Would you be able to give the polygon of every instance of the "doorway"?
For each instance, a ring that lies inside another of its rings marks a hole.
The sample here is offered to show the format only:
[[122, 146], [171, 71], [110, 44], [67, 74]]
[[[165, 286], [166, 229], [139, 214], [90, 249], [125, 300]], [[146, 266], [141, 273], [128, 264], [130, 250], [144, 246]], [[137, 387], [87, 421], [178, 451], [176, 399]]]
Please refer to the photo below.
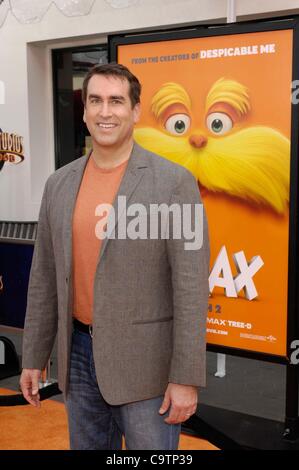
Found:
[[53, 76], [54, 92], [54, 118], [55, 140], [55, 169], [59, 168], [87, 153], [91, 143], [89, 134], [85, 124], [82, 119], [84, 109], [81, 97], [82, 86], [84, 78], [89, 69], [95, 65], [108, 63], [108, 49], [106, 44], [100, 45], [77, 48], [58, 49], [52, 51]]

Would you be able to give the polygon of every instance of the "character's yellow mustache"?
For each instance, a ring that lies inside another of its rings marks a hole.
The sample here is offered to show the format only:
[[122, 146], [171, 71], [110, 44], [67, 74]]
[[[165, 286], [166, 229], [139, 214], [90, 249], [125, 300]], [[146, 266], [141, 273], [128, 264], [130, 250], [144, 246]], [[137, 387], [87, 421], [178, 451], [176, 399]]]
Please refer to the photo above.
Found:
[[147, 149], [184, 166], [209, 190], [215, 192], [223, 192], [262, 205], [267, 205], [280, 214], [286, 210], [289, 200], [290, 145], [289, 140], [279, 132], [269, 127], [257, 126], [244, 129], [227, 136], [215, 138], [209, 137], [206, 145], [198, 150], [189, 143], [189, 137], [176, 137], [152, 128], [136, 128], [134, 134], [136, 141]]

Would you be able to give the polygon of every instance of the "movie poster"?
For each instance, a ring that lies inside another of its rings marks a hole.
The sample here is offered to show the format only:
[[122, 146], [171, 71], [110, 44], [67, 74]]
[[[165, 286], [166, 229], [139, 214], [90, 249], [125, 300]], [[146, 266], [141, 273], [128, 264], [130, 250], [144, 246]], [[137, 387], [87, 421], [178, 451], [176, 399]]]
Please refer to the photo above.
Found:
[[142, 84], [142, 117], [135, 131], [135, 140], [146, 148], [188, 168], [197, 179], [208, 219], [211, 245], [210, 293], [206, 341], [211, 344], [282, 356], [286, 356], [287, 330], [288, 246], [289, 224], [290, 146], [291, 114], [292, 48], [293, 30], [281, 30], [120, 45], [117, 49], [118, 62], [127, 65], [139, 78]]

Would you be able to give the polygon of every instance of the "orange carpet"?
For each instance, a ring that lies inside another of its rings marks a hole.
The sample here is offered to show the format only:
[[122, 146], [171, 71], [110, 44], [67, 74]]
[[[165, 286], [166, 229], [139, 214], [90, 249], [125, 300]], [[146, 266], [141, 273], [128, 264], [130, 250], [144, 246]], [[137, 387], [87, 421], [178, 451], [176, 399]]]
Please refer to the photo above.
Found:
[[[69, 449], [67, 426], [67, 419], [64, 405], [53, 400], [45, 400], [42, 403], [41, 409], [37, 409], [29, 405], [25, 406], [9, 407], [0, 407], [0, 418], [2, 431], [0, 437], [0, 450], [65, 450]], [[206, 441], [183, 434], [181, 434], [180, 440], [179, 449], [184, 450], [218, 450], [213, 445]], [[6, 389], [0, 389], [0, 395], [7, 395], [16, 393]]]

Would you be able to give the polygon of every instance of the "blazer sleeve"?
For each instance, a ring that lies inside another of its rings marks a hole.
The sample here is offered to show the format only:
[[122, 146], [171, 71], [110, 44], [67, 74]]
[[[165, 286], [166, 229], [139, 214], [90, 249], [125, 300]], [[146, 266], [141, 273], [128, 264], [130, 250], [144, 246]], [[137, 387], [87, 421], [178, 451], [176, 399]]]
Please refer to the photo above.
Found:
[[[169, 382], [174, 383], [198, 386], [205, 386], [206, 380], [206, 327], [209, 286], [208, 282], [209, 274], [209, 246], [207, 222], [198, 187], [196, 180], [190, 172], [183, 168], [179, 175], [179, 180], [172, 196], [172, 204], [178, 204], [181, 209], [181, 237], [175, 236], [174, 228], [178, 224], [169, 219], [169, 236], [167, 242], [168, 257], [171, 268], [173, 295], [173, 350], [169, 378]], [[192, 244], [191, 234], [187, 231], [191, 226], [196, 235]]]
[[52, 242], [50, 226], [48, 216], [48, 204], [49, 178], [44, 190], [41, 204], [38, 223], [37, 236], [35, 243], [30, 275], [27, 299], [27, 305], [23, 339], [23, 344], [22, 367], [27, 368], [44, 369], [50, 356], [54, 343], [57, 331], [57, 319], [58, 315], [55, 260]]

